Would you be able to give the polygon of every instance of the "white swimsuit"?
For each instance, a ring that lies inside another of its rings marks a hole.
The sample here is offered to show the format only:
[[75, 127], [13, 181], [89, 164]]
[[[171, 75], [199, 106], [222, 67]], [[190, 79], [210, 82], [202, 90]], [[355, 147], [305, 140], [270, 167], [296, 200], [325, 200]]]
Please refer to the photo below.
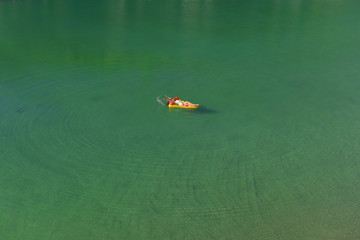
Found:
[[175, 104], [180, 105], [178, 106], [183, 106], [184, 105], [183, 102], [179, 101], [180, 100], [175, 100]]

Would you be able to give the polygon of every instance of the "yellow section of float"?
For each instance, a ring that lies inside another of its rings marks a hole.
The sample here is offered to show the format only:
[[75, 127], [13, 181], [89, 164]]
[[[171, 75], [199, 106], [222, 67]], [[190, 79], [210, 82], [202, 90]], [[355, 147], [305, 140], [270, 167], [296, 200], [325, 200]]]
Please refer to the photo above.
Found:
[[[190, 109], [196, 109], [199, 107], [197, 106], [182, 106], [175, 104], [173, 105], [168, 105], [169, 108], [175, 108]], [[179, 100], [182, 102], [185, 102], [181, 100]]]

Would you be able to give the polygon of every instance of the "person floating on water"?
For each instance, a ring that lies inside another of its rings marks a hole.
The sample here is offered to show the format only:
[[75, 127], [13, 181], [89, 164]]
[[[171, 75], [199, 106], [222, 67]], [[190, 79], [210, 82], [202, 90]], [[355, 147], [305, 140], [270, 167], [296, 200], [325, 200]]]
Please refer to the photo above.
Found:
[[166, 99], [162, 99], [166, 101], [167, 101], [166, 105], [171, 105], [188, 106], [192, 106], [196, 107], [200, 105], [198, 104], [194, 104], [188, 101], [182, 101], [177, 97], [171, 98], [165, 95]]

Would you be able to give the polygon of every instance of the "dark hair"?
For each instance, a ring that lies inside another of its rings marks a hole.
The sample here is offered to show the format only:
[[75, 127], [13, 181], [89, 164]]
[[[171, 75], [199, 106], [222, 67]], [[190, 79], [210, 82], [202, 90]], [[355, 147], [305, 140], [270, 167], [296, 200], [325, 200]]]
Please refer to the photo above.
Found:
[[169, 105], [170, 101], [167, 101], [166, 105]]

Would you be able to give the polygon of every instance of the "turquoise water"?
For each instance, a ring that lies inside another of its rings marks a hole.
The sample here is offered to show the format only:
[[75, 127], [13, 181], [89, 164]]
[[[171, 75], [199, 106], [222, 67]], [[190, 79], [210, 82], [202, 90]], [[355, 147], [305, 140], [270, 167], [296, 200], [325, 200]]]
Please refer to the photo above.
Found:
[[[7, 0], [0, 3], [0, 239], [280, 239], [360, 239], [360, 80], [360, 2], [353, 0], [258, 0], [252, 1], [198, 0], [107, 0], [95, 2], [64, 0]], [[197, 111], [170, 111], [155, 100], [165, 94], [201, 104]]]

